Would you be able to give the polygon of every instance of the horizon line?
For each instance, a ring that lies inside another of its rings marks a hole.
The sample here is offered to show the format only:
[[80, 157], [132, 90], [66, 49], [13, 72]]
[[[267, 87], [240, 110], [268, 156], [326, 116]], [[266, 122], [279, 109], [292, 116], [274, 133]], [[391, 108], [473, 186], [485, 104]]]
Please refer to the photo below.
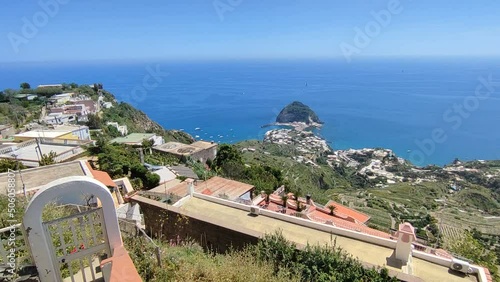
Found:
[[[106, 58], [84, 59], [51, 59], [29, 60], [24, 60], [0, 61], [0, 64], [11, 64], [18, 63], [22, 64], [31, 63], [67, 63], [110, 62], [134, 62], [157, 61], [188, 62], [206, 62], [241, 61], [283, 61], [320, 60], [340, 60], [347, 62], [343, 56], [333, 56], [331, 57], [256, 57], [226, 58], [222, 57], [206, 58], [170, 58], [166, 57], [158, 58], [151, 57], [137, 58]], [[500, 54], [488, 55], [465, 55], [446, 54], [442, 55], [430, 54], [424, 55], [360, 55], [354, 61], [369, 59], [413, 59], [432, 58], [436, 59], [443, 58], [455, 58], [472, 59], [476, 58], [481, 59], [500, 59]]]

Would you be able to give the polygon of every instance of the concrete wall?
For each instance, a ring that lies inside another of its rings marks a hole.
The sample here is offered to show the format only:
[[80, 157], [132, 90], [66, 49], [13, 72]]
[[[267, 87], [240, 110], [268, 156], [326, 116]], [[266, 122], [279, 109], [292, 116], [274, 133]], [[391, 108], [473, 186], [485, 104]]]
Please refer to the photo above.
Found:
[[13, 136], [14, 134], [15, 136], [15, 128], [11, 126], [12, 127], [8, 127], [2, 130], [0, 130], [0, 134], [1, 138], [8, 138]]
[[137, 195], [131, 198], [131, 201], [138, 203], [143, 213], [147, 232], [153, 237], [172, 241], [192, 239], [205, 248], [218, 252], [225, 252], [231, 247], [236, 249], [240, 249], [248, 244], [256, 244], [259, 238], [262, 234], [248, 229], [228, 226], [223, 222], [219, 222], [215, 219], [203, 216], [191, 214], [176, 207], [170, 206], [160, 202], [151, 200]]
[[[278, 213], [270, 210], [260, 209], [260, 214], [272, 218], [318, 230], [333, 234], [355, 239], [366, 242], [394, 249], [396, 248], [396, 240], [391, 240], [355, 231], [345, 229], [308, 220], [285, 214]], [[219, 204], [247, 211], [250, 211], [251, 206], [246, 205], [215, 197], [198, 193], [194, 193], [194, 197]]]
[[199, 152], [195, 152], [192, 156], [192, 158], [196, 160], [200, 160], [200, 162], [204, 163], [208, 160], [207, 159], [213, 160], [216, 156], [217, 150], [217, 146], [214, 146], [214, 147], [207, 149], [200, 150]]
[[72, 133], [69, 133], [56, 137], [60, 139], [73, 140], [79, 140], [79, 137], [75, 135]]

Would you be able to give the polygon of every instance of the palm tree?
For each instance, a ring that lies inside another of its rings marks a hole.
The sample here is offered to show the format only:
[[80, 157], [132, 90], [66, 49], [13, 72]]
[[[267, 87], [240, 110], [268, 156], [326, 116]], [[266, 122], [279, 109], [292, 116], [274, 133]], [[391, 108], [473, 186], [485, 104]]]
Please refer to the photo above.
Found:
[[273, 190], [269, 188], [265, 188], [264, 190], [266, 195], [265, 202], [268, 204], [270, 201], [270, 194], [273, 193]]
[[287, 207], [287, 203], [288, 197], [286, 194], [287, 193], [284, 193], [281, 198], [281, 199], [283, 203], [283, 207], [285, 208]]
[[328, 208], [330, 211], [330, 215], [334, 215], [335, 213], [336, 207], [332, 204], [328, 206]]
[[299, 199], [302, 195], [302, 192], [300, 188], [297, 188], [297, 190], [295, 190], [294, 195], [295, 200], [297, 207], [297, 212], [300, 212], [302, 209], [301, 203], [300, 203]]

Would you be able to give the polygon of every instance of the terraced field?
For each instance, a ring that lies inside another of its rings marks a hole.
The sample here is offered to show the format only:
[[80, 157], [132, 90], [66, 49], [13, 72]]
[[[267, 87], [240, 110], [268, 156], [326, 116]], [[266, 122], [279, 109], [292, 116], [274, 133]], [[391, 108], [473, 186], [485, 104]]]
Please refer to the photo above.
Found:
[[441, 224], [440, 227], [440, 232], [443, 236], [443, 240], [446, 242], [450, 242], [458, 240], [463, 236], [463, 229], [461, 229], [445, 224]]
[[468, 210], [463, 210], [451, 207], [448, 207], [441, 211], [433, 214], [440, 222], [450, 226], [452, 226], [460, 230], [470, 229], [475, 228], [483, 233], [490, 234], [500, 234], [500, 218], [488, 218], [476, 210], [466, 209]]

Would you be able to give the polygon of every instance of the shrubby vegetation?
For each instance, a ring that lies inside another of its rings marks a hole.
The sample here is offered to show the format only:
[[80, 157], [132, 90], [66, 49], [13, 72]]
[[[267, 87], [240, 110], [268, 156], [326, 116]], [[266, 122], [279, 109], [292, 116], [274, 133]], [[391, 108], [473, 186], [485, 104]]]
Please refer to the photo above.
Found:
[[56, 152], [52, 151], [51, 150], [48, 154], [44, 154], [41, 156], [41, 160], [39, 161], [39, 165], [42, 166], [44, 166], [54, 164], [56, 163], [56, 161], [55, 159], [57, 155]]
[[477, 232], [472, 232], [466, 231], [461, 239], [456, 241], [452, 242], [447, 246], [449, 250], [457, 254], [467, 258], [471, 260], [475, 263], [488, 268], [494, 279], [494, 281], [500, 281], [499, 271], [496, 264], [498, 264], [498, 260], [497, 256], [494, 251], [488, 250], [478, 239], [474, 238], [475, 234], [477, 237]]
[[280, 232], [263, 237], [256, 246], [249, 246], [245, 249], [238, 251], [234, 250], [224, 254], [214, 254], [203, 252], [202, 248], [195, 244], [189, 243], [178, 246], [169, 246], [161, 242], [157, 242], [161, 247], [162, 266], [158, 268], [153, 245], [142, 238], [126, 238], [126, 246], [142, 278], [147, 281], [271, 281], [398, 281], [394, 278], [389, 277], [386, 269], [365, 269], [360, 262], [350, 256], [342, 250], [337, 248], [314, 246], [308, 246], [301, 250], [297, 249], [296, 245], [286, 240]]
[[10, 170], [15, 170], [24, 169], [26, 168], [21, 162], [9, 159], [0, 159], [0, 173], [8, 172]]
[[127, 125], [128, 131], [133, 132], [143, 133], [145, 132], [154, 133], [163, 137], [166, 141], [177, 141], [183, 143], [190, 143], [194, 141], [192, 137], [184, 132], [176, 130], [166, 130], [158, 124], [148, 118], [146, 114], [127, 103], [122, 102], [116, 104], [111, 108], [107, 109], [103, 109], [103, 113], [102, 118], [95, 116], [89, 117], [89, 122], [86, 124], [91, 128], [98, 128], [102, 129], [107, 127], [106, 122], [117, 122], [121, 125]]
[[160, 178], [158, 175], [147, 170], [140, 162], [139, 152], [133, 147], [121, 144], [109, 144], [104, 137], [100, 136], [95, 146], [89, 147], [88, 150], [89, 154], [93, 155], [98, 157], [97, 165], [99, 170], [105, 171], [113, 178], [117, 178], [126, 176], [130, 177], [132, 183], [140, 186], [133, 186], [136, 188], [141, 188], [150, 189], [155, 187], [159, 184]]
[[246, 166], [243, 161], [241, 153], [235, 146], [225, 144], [221, 144], [218, 149], [217, 155], [212, 164], [211, 165], [211, 169], [217, 173], [229, 178], [252, 184], [257, 188], [257, 192], [262, 190], [269, 193], [281, 185], [288, 184], [285, 180], [280, 169], [264, 165], [254, 165]]

